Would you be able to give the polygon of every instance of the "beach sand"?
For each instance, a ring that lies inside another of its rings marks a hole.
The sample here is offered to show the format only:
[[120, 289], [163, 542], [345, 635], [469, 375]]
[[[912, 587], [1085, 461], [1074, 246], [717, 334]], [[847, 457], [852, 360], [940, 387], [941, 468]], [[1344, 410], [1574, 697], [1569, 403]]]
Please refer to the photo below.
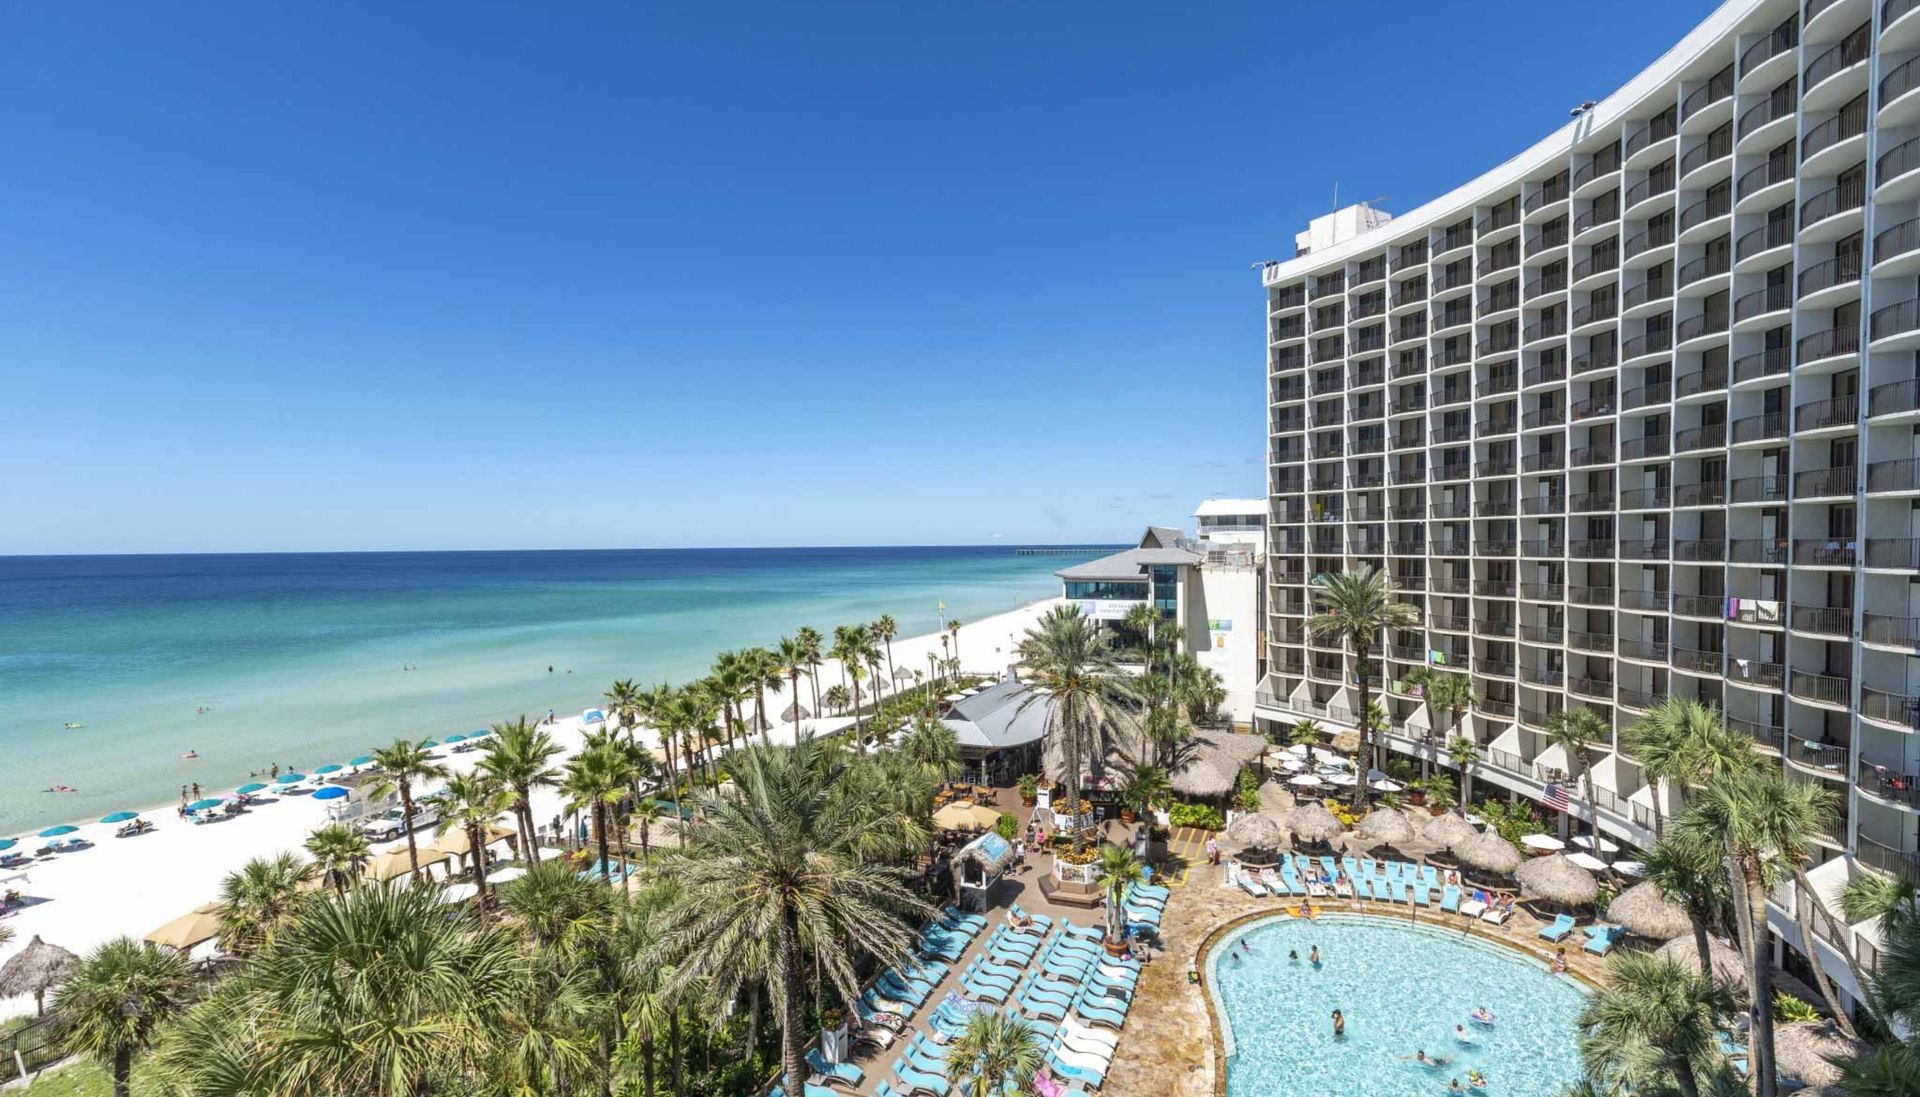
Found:
[[[156, 828], [135, 838], [115, 838], [113, 826], [73, 819], [94, 847], [38, 861], [26, 869], [27, 880], [9, 885], [19, 889], [30, 904], [0, 921], [15, 937], [0, 948], [0, 964], [36, 936], [82, 955], [102, 942], [124, 935], [139, 938], [166, 922], [217, 898], [221, 879], [250, 858], [299, 850], [309, 833], [326, 822], [325, 804], [300, 794], [268, 802], [239, 817], [197, 827], [177, 817], [175, 804], [162, 804], [143, 814]], [[1049, 599], [962, 625], [957, 646], [964, 671], [998, 674], [1009, 666], [1017, 638], [1059, 599]], [[942, 652], [937, 633], [893, 641], [893, 665], [907, 669], [926, 668], [928, 652]], [[548, 730], [569, 756], [578, 750], [583, 728], [578, 714], [561, 718]], [[543, 824], [562, 812], [559, 795], [550, 788], [535, 791], [532, 816]], [[481, 756], [478, 751], [459, 754], [443, 753], [442, 761], [455, 772], [476, 766]], [[0, 1017], [32, 1013], [31, 997], [0, 1000]], [[809, 733], [825, 733], [851, 724], [851, 718], [803, 721]], [[818, 670], [821, 692], [839, 681], [838, 665], [830, 660]], [[792, 743], [799, 729], [780, 723], [769, 733], [775, 742]], [[784, 693], [768, 696], [769, 711], [782, 712], [793, 700]], [[803, 707], [811, 709], [811, 687], [803, 677], [800, 686]], [[406, 847], [403, 840], [376, 846], [376, 853]], [[207, 796], [227, 794], [230, 790], [206, 789]], [[20, 848], [38, 848], [31, 837]]]

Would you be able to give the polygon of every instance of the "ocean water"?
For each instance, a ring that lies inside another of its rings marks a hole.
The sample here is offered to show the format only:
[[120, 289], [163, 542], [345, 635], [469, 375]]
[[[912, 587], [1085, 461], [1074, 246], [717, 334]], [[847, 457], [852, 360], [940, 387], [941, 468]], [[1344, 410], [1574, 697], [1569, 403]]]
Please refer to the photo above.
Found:
[[[184, 782], [226, 789], [274, 763], [302, 767], [340, 760], [402, 736], [444, 735], [523, 714], [572, 713], [597, 703], [610, 681], [678, 682], [702, 675], [718, 650], [772, 643], [805, 623], [830, 636], [833, 626], [893, 614], [904, 638], [937, 630], [941, 600], [949, 617], [969, 621], [1059, 593], [1052, 573], [1072, 558], [1015, 555], [1011, 547], [882, 548], [34, 557], [0, 557], [0, 836], [112, 810], [169, 802]], [[44, 793], [53, 785], [73, 786], [74, 794]]]
[[[1232, 1031], [1232, 1052], [1227, 1069], [1227, 1097], [1271, 1097], [1277, 1093], [1338, 1097], [1430, 1097], [1446, 1094], [1455, 1077], [1470, 1092], [1491, 1097], [1550, 1097], [1581, 1075], [1573, 1024], [1586, 998], [1578, 984], [1505, 947], [1473, 941], [1456, 930], [1386, 918], [1328, 917], [1317, 921], [1287, 920], [1257, 922], [1225, 939], [1209, 955], [1209, 978]], [[1493, 1010], [1495, 1025], [1482, 1029], [1467, 1018], [1481, 1005]], [[1424, 1066], [1405, 1058], [1420, 1051], [1449, 1061], [1442, 1067]], [[1333, 1037], [1330, 1016], [1336, 1008], [1345, 1015], [1345, 1037]], [[1471, 1090], [1467, 1073], [1476, 1068], [1488, 1078], [1485, 1090]], [[1454, 1036], [1455, 1025], [1466, 1026], [1473, 1042], [1462, 1045]], [[1323, 962], [1318, 970], [1307, 961], [1317, 945]]]

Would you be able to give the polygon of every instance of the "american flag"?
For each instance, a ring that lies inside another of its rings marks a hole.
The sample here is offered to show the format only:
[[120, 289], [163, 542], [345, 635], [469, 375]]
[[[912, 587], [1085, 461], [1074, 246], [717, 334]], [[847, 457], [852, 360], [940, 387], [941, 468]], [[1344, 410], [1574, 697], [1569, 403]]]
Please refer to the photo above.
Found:
[[1566, 812], [1569, 808], [1569, 799], [1566, 789], [1557, 782], [1549, 782], [1545, 788], [1543, 802], [1546, 806], [1560, 812]]

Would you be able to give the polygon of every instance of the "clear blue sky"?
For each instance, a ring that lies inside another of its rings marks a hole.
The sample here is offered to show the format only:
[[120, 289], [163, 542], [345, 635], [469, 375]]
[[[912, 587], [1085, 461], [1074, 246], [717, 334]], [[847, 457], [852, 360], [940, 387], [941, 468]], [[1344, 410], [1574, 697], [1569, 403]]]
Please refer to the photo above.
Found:
[[0, 447], [0, 553], [1116, 540], [1185, 515], [1200, 496], [1263, 492], [1263, 333], [1255, 260], [1290, 255], [1292, 234], [1340, 193], [1400, 212], [1482, 171], [1563, 123], [1568, 105], [1612, 91], [1712, 9], [1706, 0], [1619, 0], [1600, 8], [1522, 0], [1405, 4], [1266, 0], [1256, 3], [256, 4], [18, 3], [0, 17]]

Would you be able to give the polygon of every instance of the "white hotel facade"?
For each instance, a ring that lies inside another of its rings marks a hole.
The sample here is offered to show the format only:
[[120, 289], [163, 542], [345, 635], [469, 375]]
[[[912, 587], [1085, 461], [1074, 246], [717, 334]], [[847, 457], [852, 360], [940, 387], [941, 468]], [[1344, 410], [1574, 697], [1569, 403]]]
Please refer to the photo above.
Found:
[[[1372, 676], [1400, 752], [1420, 752], [1427, 714], [1392, 686], [1423, 664], [1469, 673], [1482, 700], [1462, 728], [1484, 746], [1476, 777], [1533, 797], [1567, 764], [1541, 733], [1552, 712], [1583, 705], [1611, 719], [1616, 739], [1594, 767], [1596, 821], [1612, 834], [1644, 845], [1666, 813], [1617, 736], [1664, 694], [1709, 701], [1793, 779], [1826, 784], [1845, 804], [1815, 881], [1835, 888], [1852, 872], [1920, 869], [1920, 554], [1920, 0], [1730, 0], [1640, 75], [1541, 142], [1454, 191], [1396, 218], [1363, 208], [1316, 222], [1295, 258], [1264, 267], [1270, 440], [1266, 670], [1255, 709], [1261, 723], [1352, 724], [1360, 673]], [[1387, 570], [1400, 597], [1422, 610], [1421, 627], [1384, 636], [1372, 666], [1304, 634], [1312, 575], [1367, 563]], [[1776, 910], [1779, 937], [1798, 947], [1798, 930]]]

